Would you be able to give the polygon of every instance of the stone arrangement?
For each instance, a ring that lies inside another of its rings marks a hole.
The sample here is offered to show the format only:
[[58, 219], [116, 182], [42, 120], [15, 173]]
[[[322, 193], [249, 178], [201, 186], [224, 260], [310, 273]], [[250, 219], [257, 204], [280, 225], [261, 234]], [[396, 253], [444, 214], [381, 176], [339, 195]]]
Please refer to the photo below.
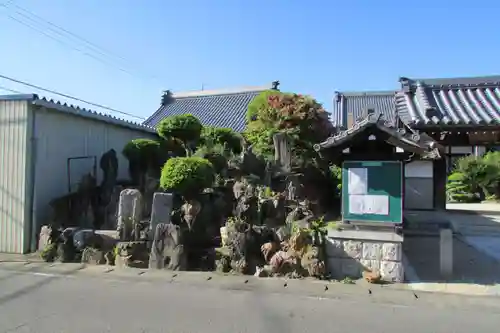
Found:
[[327, 262], [329, 271], [332, 276], [338, 278], [348, 277], [353, 278], [360, 278], [364, 271], [377, 272], [383, 280], [393, 282], [403, 282], [404, 278], [404, 272], [402, 260], [402, 247], [403, 237], [391, 231], [384, 232], [378, 231], [349, 231], [330, 231], [326, 239], [326, 244]]

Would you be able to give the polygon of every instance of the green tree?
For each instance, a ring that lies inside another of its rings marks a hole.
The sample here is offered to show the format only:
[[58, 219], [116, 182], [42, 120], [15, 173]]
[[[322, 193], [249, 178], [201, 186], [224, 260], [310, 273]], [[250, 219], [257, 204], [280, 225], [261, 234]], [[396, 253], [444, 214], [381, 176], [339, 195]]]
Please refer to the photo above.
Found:
[[164, 190], [176, 192], [185, 198], [192, 198], [197, 196], [204, 189], [212, 186], [215, 175], [215, 171], [211, 162], [206, 159], [198, 157], [175, 157], [169, 159], [164, 166], [161, 174], [160, 185]]
[[191, 155], [193, 148], [199, 140], [203, 127], [200, 121], [194, 116], [190, 114], [184, 114], [167, 117], [160, 122], [157, 127], [157, 131], [160, 136], [166, 140], [178, 140], [183, 144], [187, 156]]
[[272, 138], [275, 133], [280, 132], [287, 133], [292, 140], [292, 148], [296, 164], [306, 164], [316, 160], [317, 154], [313, 149], [313, 145], [324, 140], [333, 133], [333, 126], [328, 118], [328, 114], [317, 101], [310, 97], [296, 94], [276, 92], [265, 92], [256, 97], [254, 101], [250, 104], [247, 114], [248, 123], [244, 136], [250, 143], [254, 145], [254, 151], [262, 155], [268, 159], [273, 152], [273, 142]]
[[247, 106], [246, 119], [247, 123], [257, 120], [260, 113], [265, 109], [269, 107], [269, 98], [273, 96], [280, 96], [284, 94], [277, 90], [266, 90], [254, 98], [251, 103]]
[[456, 163], [452, 174], [448, 177], [447, 190], [449, 200], [465, 202], [477, 201], [484, 197], [487, 199], [494, 199], [498, 200], [500, 196], [500, 152], [490, 152], [481, 157], [471, 155], [459, 159]]

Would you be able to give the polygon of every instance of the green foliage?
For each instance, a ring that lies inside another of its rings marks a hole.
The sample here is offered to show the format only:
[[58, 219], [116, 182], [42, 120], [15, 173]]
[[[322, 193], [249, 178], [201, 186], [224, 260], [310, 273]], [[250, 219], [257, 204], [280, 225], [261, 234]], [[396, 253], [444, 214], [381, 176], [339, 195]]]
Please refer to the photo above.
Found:
[[167, 117], [160, 122], [157, 127], [157, 131], [160, 136], [165, 139], [170, 139], [174, 138], [182, 141], [185, 145], [190, 142], [195, 142], [199, 140], [203, 127], [200, 121], [194, 116], [190, 114], [179, 115], [171, 116]]
[[197, 150], [193, 156], [199, 157], [207, 160], [211, 162], [213, 166], [214, 170], [216, 174], [220, 174], [227, 166], [228, 161], [224, 154], [224, 147], [220, 145], [210, 145], [208, 146], [203, 146], [197, 149]]
[[274, 192], [273, 192], [271, 188], [267, 186], [263, 188], [262, 194], [262, 198], [268, 199], [273, 197], [277, 194]]
[[211, 127], [204, 127], [201, 134], [201, 140], [200, 140], [203, 145], [209, 144], [225, 146], [234, 154], [238, 154], [241, 153], [242, 147], [242, 136], [231, 129], [227, 128]]
[[48, 243], [40, 253], [40, 257], [46, 262], [53, 262], [57, 255], [57, 244], [55, 243]]
[[122, 152], [125, 157], [129, 160], [129, 162], [134, 164], [145, 172], [149, 168], [160, 168], [168, 158], [169, 154], [169, 151], [175, 150], [175, 144], [171, 141], [144, 139], [134, 139], [126, 144]]
[[335, 165], [334, 165], [330, 167], [330, 174], [333, 181], [336, 185], [337, 193], [339, 196], [340, 197], [342, 190], [342, 168]]
[[487, 164], [487, 171], [488, 173], [483, 185], [483, 190], [487, 198], [493, 200], [500, 200], [500, 154], [499, 150], [494, 152], [489, 152], [483, 156], [483, 161], [486, 166]]
[[126, 144], [123, 150], [123, 155], [129, 160], [143, 160], [148, 159], [152, 156], [156, 155], [160, 147], [159, 141], [148, 139], [134, 139]]
[[284, 94], [279, 91], [275, 90], [268, 90], [263, 92], [256, 96], [248, 106], [246, 117], [247, 123], [257, 120], [259, 114], [265, 109], [269, 107], [268, 103], [269, 97], [274, 96], [278, 96]]
[[494, 199], [500, 196], [500, 152], [491, 152], [481, 157], [472, 156], [467, 156], [459, 159], [456, 163], [453, 174], [449, 174], [447, 186], [446, 185], [448, 199], [453, 201], [464, 202], [468, 202], [479, 201], [482, 196]]
[[446, 185], [446, 189], [448, 200], [454, 202], [475, 202], [479, 201], [478, 194], [474, 193], [472, 188], [468, 182], [464, 173], [456, 171], [448, 176], [448, 181]]
[[213, 165], [206, 159], [198, 157], [176, 157], [168, 160], [162, 170], [160, 184], [163, 189], [169, 191], [174, 191], [185, 197], [187, 197], [199, 194], [205, 188], [211, 187], [215, 176], [215, 171]]
[[262, 157], [266, 160], [273, 160], [274, 156], [273, 135], [279, 132], [276, 128], [270, 127], [266, 127], [262, 126], [260, 122], [254, 122], [249, 124], [248, 124], [247, 128], [243, 134], [246, 140], [252, 144], [252, 148], [253, 152]]
[[320, 142], [327, 138], [333, 131], [333, 127], [326, 112], [319, 103], [309, 97], [301, 95], [275, 92], [275, 93], [260, 94], [249, 107], [247, 115], [248, 124], [244, 135], [247, 140], [252, 144], [254, 152], [262, 156], [266, 159], [271, 159], [274, 151], [272, 136], [279, 132], [286, 133], [292, 140], [292, 152], [295, 165], [302, 165], [309, 164], [315, 161], [317, 155], [313, 148], [313, 144]]

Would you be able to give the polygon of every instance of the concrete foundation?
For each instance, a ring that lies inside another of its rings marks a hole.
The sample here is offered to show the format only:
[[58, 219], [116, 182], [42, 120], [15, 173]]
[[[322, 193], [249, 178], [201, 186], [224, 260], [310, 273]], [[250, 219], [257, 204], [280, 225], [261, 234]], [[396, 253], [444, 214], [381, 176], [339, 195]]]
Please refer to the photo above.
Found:
[[404, 278], [404, 270], [402, 260], [402, 250], [403, 236], [398, 234], [392, 230], [329, 230], [327, 240], [327, 267], [331, 276], [338, 279], [342, 279], [346, 277], [354, 278], [361, 278], [363, 271], [379, 272], [383, 280], [393, 282], [403, 282]]

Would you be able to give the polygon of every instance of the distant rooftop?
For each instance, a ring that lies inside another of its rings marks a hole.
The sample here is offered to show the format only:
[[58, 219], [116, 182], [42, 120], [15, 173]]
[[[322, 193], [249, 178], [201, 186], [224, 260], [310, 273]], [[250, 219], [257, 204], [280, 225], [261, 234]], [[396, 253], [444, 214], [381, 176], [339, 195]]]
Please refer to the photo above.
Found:
[[276, 81], [266, 86], [232, 88], [212, 90], [205, 90], [182, 92], [175, 92], [167, 91], [163, 94], [161, 105], [157, 111], [143, 123], [144, 125], [152, 127], [157, 126], [159, 122], [168, 116], [186, 114], [191, 114], [198, 118], [203, 125], [230, 128], [241, 133], [246, 128], [246, 122], [245, 117], [248, 106], [253, 99], [262, 92], [268, 90], [278, 88], [279, 82]]

